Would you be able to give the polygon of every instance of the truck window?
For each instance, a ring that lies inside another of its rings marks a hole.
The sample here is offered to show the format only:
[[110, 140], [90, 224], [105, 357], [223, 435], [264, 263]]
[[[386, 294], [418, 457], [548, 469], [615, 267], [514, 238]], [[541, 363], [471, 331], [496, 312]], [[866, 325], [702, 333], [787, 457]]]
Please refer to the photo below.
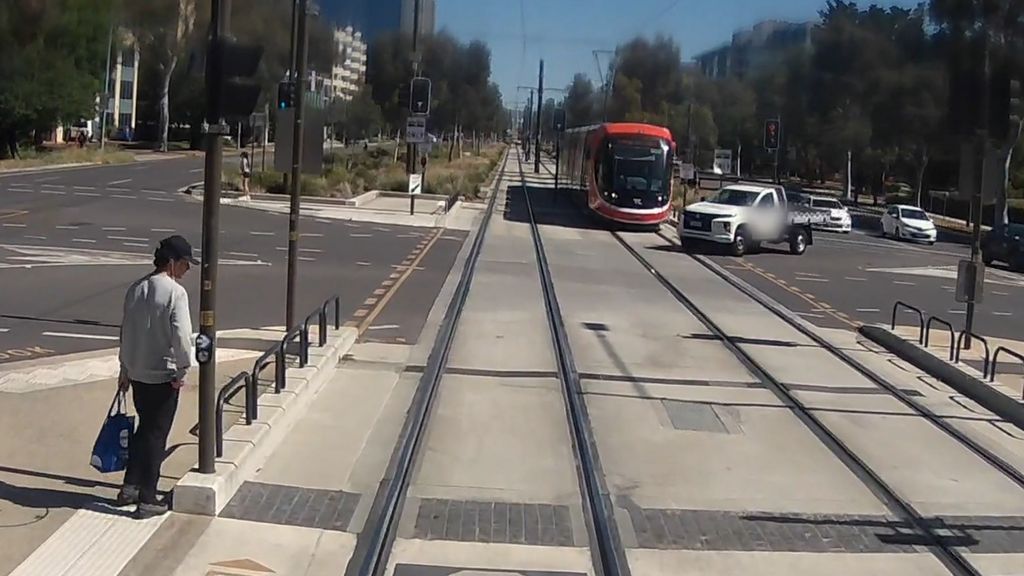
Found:
[[765, 208], [767, 209], [774, 208], [776, 204], [775, 197], [773, 192], [766, 192], [759, 199], [757, 203], [757, 208]]

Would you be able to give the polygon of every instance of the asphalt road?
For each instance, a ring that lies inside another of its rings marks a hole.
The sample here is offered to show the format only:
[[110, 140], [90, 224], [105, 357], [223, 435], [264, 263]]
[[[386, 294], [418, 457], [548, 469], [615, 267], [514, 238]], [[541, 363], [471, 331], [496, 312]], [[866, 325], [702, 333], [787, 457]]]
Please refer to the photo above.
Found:
[[[858, 323], [889, 322], [895, 300], [902, 300], [949, 321], [960, 331], [965, 323], [965, 305], [956, 302], [954, 296], [958, 261], [969, 257], [969, 245], [964, 237], [944, 233], [933, 247], [881, 238], [878, 217], [859, 214], [854, 220], [855, 230], [847, 235], [825, 232], [815, 233], [815, 244], [801, 257], [789, 255], [786, 246], [768, 247], [762, 252], [739, 259], [718, 255], [712, 257], [734, 273], [817, 325], [836, 328], [852, 328]], [[1019, 340], [1024, 332], [1024, 276], [994, 264], [988, 269], [984, 301], [976, 309], [975, 330], [981, 334]], [[917, 317], [901, 311], [896, 319], [903, 324], [914, 324]]]
[[[0, 176], [0, 348], [0, 363], [116, 346], [124, 289], [150, 270], [153, 250], [158, 240], [175, 232], [186, 237], [200, 250], [202, 205], [175, 190], [200, 179], [201, 159], [187, 158], [139, 164]], [[341, 294], [343, 319], [381, 318], [387, 329], [370, 330], [378, 340], [413, 342], [466, 234], [366, 223], [301, 219], [300, 260], [296, 310], [304, 316], [333, 294]], [[283, 326], [286, 279], [287, 216], [225, 205], [220, 210], [220, 257], [217, 320], [218, 329]], [[198, 329], [199, 269], [192, 270], [183, 282], [190, 293], [194, 327]], [[415, 268], [401, 265], [421, 252], [423, 257]]]

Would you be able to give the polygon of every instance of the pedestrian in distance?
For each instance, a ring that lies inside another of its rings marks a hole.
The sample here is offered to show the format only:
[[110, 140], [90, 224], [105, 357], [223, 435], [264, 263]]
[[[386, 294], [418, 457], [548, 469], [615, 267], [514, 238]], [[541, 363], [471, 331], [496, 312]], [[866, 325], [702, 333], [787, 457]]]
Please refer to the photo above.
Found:
[[199, 264], [188, 241], [180, 235], [173, 235], [161, 241], [154, 255], [154, 271], [130, 285], [125, 296], [120, 338], [120, 363], [119, 388], [125, 391], [131, 389], [139, 424], [129, 444], [128, 461], [123, 485], [116, 499], [117, 507], [137, 505], [135, 518], [145, 519], [167, 513], [169, 503], [157, 499], [157, 487], [165, 454], [167, 441], [176, 413], [179, 395], [187, 372], [193, 365], [191, 340], [192, 330], [187, 292], [180, 282], [192, 265]]
[[251, 160], [247, 151], [241, 151], [240, 168], [242, 193], [245, 195], [249, 195], [250, 191], [249, 187], [250, 183], [252, 166], [251, 168]]

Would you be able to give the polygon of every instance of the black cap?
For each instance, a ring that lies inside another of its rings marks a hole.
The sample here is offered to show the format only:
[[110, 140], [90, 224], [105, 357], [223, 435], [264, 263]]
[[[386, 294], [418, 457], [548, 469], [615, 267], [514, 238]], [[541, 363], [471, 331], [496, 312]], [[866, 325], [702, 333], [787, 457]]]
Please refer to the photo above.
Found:
[[161, 253], [171, 260], [187, 260], [193, 265], [200, 265], [199, 261], [193, 257], [193, 249], [190, 243], [183, 237], [179, 235], [173, 235], [160, 241], [157, 252]]

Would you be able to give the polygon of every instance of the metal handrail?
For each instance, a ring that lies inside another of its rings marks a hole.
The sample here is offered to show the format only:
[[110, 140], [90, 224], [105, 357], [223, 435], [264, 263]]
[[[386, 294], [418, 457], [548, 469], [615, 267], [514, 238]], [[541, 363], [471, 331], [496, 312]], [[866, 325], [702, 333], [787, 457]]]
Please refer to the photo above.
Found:
[[326, 318], [326, 314], [329, 304], [334, 303], [334, 330], [340, 330], [341, 326], [340, 296], [336, 295], [324, 301], [323, 308]]
[[285, 334], [280, 343], [282, 355], [287, 355], [287, 346], [298, 337], [299, 343], [298, 357], [300, 369], [306, 367], [308, 360], [308, 332], [301, 326], [297, 326]]
[[924, 338], [924, 347], [927, 348], [930, 340], [930, 332], [933, 321], [947, 327], [950, 335], [949, 349], [949, 360], [954, 361], [954, 348], [956, 337], [954, 328], [952, 324], [937, 316], [930, 316], [926, 323]]
[[216, 431], [216, 456], [219, 458], [223, 456], [224, 431], [223, 426], [224, 410], [225, 404], [235, 397], [239, 392], [246, 390], [245, 423], [250, 426], [255, 418], [255, 402], [250, 402], [250, 398], [256, 398], [250, 391], [255, 388], [249, 373], [243, 371], [233, 378], [219, 390], [216, 401], [216, 417], [215, 421]]
[[979, 340], [985, 346], [985, 355], [983, 363], [983, 369], [982, 373], [983, 377], [987, 376], [990, 363], [990, 348], [987, 339], [970, 331], [965, 330], [961, 332], [957, 339], [955, 359], [956, 362], [960, 362], [961, 351], [965, 336], [969, 335], [975, 339]]
[[[1024, 363], [1024, 355], [1013, 350], [1000, 345], [995, 351], [992, 358], [991, 369], [989, 376], [989, 381], [994, 382], [995, 380], [1000, 352], [1005, 352], [1009, 355], [1017, 359], [1022, 363]], [[1024, 391], [1022, 391], [1022, 399], [1024, 399]]]
[[252, 373], [254, 384], [253, 388], [254, 392], [260, 380], [260, 375], [271, 363], [271, 357], [275, 366], [275, 393], [280, 393], [285, 387], [285, 361], [283, 344], [278, 342], [260, 356], [254, 363]]
[[302, 350], [306, 357], [306, 359], [302, 366], [308, 363], [308, 349], [310, 345], [309, 334], [309, 328], [311, 320], [315, 317], [317, 318], [317, 324], [320, 328], [320, 333], [318, 337], [318, 346], [321, 347], [326, 344], [326, 332], [325, 323], [326, 318], [322, 307], [307, 315], [302, 324], [302, 339], [303, 343]]
[[923, 343], [925, 327], [924, 313], [921, 309], [902, 301], [899, 300], [894, 303], [891, 318], [891, 329], [895, 331], [896, 321], [896, 314], [899, 307], [901, 306], [917, 314], [919, 319], [919, 331], [918, 344]]

